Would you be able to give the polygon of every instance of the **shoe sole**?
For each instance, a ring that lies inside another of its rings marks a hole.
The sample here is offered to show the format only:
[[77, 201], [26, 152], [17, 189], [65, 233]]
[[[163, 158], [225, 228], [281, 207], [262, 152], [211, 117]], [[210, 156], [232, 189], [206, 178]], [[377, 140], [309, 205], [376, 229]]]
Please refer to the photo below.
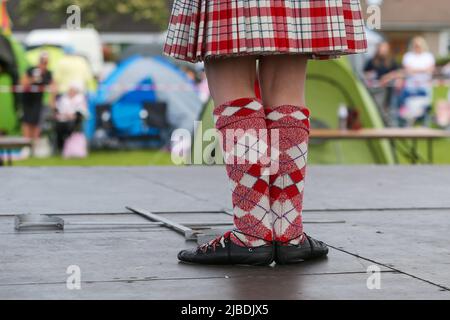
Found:
[[262, 261], [264, 262], [246, 263], [206, 263], [189, 261], [183, 260], [178, 257], [178, 261], [181, 263], [189, 264], [194, 265], [225, 265], [234, 266], [232, 265], [239, 266], [252, 266], [263, 267], [271, 265], [275, 260], [275, 246], [274, 246], [270, 260]]

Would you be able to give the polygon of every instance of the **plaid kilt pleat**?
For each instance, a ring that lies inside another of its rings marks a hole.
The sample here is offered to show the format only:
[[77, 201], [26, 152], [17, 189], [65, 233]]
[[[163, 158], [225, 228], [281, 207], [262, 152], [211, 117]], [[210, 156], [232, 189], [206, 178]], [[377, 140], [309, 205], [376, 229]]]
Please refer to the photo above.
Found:
[[359, 0], [175, 0], [168, 30], [164, 53], [175, 58], [193, 62], [202, 61], [211, 56], [255, 55], [280, 54], [308, 54], [313, 58], [328, 59], [350, 54], [366, 52], [367, 44], [360, 4]]

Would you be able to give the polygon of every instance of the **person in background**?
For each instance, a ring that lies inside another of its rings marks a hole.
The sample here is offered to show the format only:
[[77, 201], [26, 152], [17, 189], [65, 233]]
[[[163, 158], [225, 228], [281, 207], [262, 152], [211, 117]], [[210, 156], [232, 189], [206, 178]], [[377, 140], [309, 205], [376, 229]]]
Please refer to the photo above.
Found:
[[202, 103], [208, 102], [210, 98], [210, 93], [205, 71], [204, 66], [200, 67], [192, 67], [184, 66], [181, 68], [186, 75], [195, 85], [196, 90], [199, 97]]
[[364, 69], [366, 79], [371, 80], [376, 80], [380, 86], [385, 86], [389, 84], [393, 79], [397, 77], [397, 72], [400, 68], [400, 67], [393, 57], [391, 50], [390, 44], [386, 41], [379, 44], [376, 53], [374, 57], [368, 61]]
[[192, 82], [196, 83], [197, 79], [197, 77], [196, 73], [193, 68], [187, 67], [188, 66], [183, 66], [181, 69]]
[[[450, 91], [449, 91], [446, 98], [438, 98], [436, 102], [436, 124], [442, 128], [450, 130]], [[445, 82], [448, 83], [448, 80], [450, 80], [450, 62], [448, 62], [441, 68], [441, 73]]]
[[23, 136], [30, 139], [34, 142], [41, 136], [40, 123], [44, 106], [44, 92], [50, 88], [50, 93], [49, 102], [50, 106], [54, 106], [55, 98], [53, 87], [54, 85], [52, 74], [48, 69], [49, 56], [45, 52], [40, 55], [38, 66], [29, 68], [24, 76], [21, 80], [21, 84], [24, 88], [23, 101], [23, 107], [22, 128]]
[[204, 104], [208, 102], [210, 98], [210, 94], [209, 87], [205, 71], [203, 70], [202, 70], [199, 75], [199, 80], [197, 84], [197, 88], [201, 102]]
[[55, 111], [55, 116], [56, 146], [58, 151], [62, 152], [66, 139], [75, 131], [80, 131], [82, 126], [82, 121], [88, 116], [88, 110], [86, 98], [84, 92], [84, 87], [82, 81], [73, 81], [69, 86], [67, 93], [63, 94], [58, 100]]
[[435, 67], [435, 59], [433, 55], [428, 49], [428, 45], [423, 37], [415, 37], [412, 41], [412, 46], [410, 51], [406, 53], [403, 59], [403, 65], [405, 73], [405, 87], [409, 89], [415, 89], [420, 90], [429, 89], [431, 86], [431, 82]]
[[[412, 41], [410, 51], [405, 54], [402, 62], [405, 81], [403, 90], [400, 96], [399, 103], [401, 109], [406, 110], [407, 99], [413, 97], [423, 97], [428, 98], [431, 102], [432, 88], [432, 83], [431, 83], [435, 69], [435, 59], [432, 53], [429, 51], [427, 43], [423, 37], [417, 36]], [[432, 106], [426, 106], [427, 110]]]
[[103, 48], [104, 63], [100, 73], [99, 78], [98, 77], [99, 82], [102, 82], [107, 79], [110, 74], [116, 69], [117, 65], [116, 61], [118, 61], [118, 60], [111, 45], [103, 45], [102, 50]]
[[443, 76], [448, 79], [449, 77], [450, 79], [450, 62], [449, 62], [443, 66], [441, 71]]
[[401, 78], [400, 67], [392, 55], [391, 47], [388, 42], [384, 41], [378, 45], [375, 56], [368, 61], [364, 69], [366, 81], [376, 100], [384, 109], [387, 116], [388, 123], [392, 126], [397, 126], [397, 117], [396, 98], [395, 89], [400, 86], [399, 79]]

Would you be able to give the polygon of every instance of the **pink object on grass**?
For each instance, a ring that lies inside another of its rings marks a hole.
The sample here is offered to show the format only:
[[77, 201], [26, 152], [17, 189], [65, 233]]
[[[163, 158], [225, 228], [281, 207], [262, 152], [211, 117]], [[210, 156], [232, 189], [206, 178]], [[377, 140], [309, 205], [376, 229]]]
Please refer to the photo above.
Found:
[[87, 140], [84, 134], [80, 132], [75, 132], [66, 140], [64, 145], [63, 152], [63, 158], [84, 158], [88, 156]]

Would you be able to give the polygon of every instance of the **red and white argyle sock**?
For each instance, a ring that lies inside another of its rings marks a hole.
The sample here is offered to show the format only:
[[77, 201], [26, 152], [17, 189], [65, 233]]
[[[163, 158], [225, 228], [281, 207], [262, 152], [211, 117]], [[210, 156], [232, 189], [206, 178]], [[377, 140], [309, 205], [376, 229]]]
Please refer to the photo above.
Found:
[[[278, 161], [278, 171], [271, 174], [270, 179], [270, 202], [273, 225], [273, 232], [274, 240], [283, 243], [299, 244], [304, 241], [302, 217], [304, 182], [307, 161], [308, 141], [310, 125], [309, 120], [309, 113], [308, 109], [295, 106], [286, 105], [270, 109], [266, 109], [266, 122], [269, 133], [272, 154], [272, 161]], [[273, 152], [274, 147], [279, 152]], [[274, 130], [278, 130], [276, 135]], [[278, 141], [274, 141], [275, 137]]]
[[254, 99], [244, 98], [226, 103], [214, 109], [214, 118], [216, 127], [221, 134], [221, 141], [227, 173], [231, 183], [235, 230], [232, 232], [231, 239], [236, 245], [254, 247], [265, 245], [272, 240], [272, 228], [269, 198], [269, 178], [268, 171], [264, 170], [268, 165], [268, 140], [264, 109], [260, 101]]

